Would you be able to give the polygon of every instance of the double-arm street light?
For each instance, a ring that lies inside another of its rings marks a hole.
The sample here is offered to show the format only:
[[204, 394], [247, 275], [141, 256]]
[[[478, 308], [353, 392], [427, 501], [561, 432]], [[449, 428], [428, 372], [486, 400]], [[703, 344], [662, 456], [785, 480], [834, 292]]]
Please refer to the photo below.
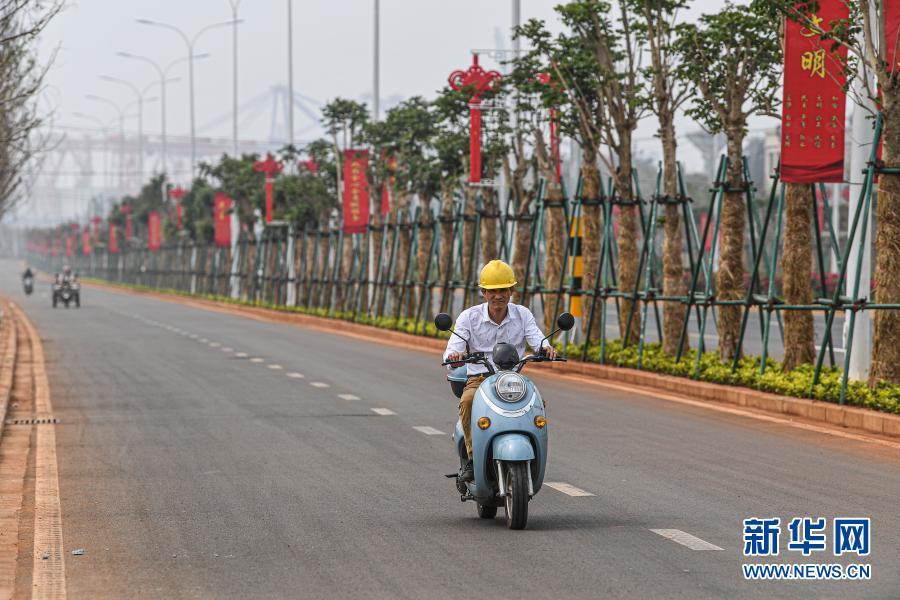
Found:
[[[166, 103], [167, 99], [166, 86], [167, 82], [178, 81], [177, 77], [172, 79], [167, 78], [169, 71], [175, 66], [189, 60], [187, 57], [178, 59], [172, 62], [163, 69], [158, 63], [148, 57], [127, 52], [120, 51], [116, 54], [121, 57], [140, 61], [151, 65], [156, 71], [159, 76], [159, 83], [161, 90], [161, 117], [162, 143], [161, 158], [162, 172], [167, 174], [167, 122]], [[195, 59], [200, 59], [208, 57], [208, 52], [192, 56]]]
[[242, 20], [232, 20], [210, 24], [202, 28], [195, 33], [193, 37], [189, 37], [179, 28], [171, 24], [145, 19], [138, 19], [137, 22], [141, 24], [168, 29], [177, 33], [182, 38], [186, 45], [188, 50], [187, 59], [189, 66], [190, 122], [191, 138], [191, 179], [196, 173], [196, 141], [195, 118], [194, 87], [194, 46], [201, 35], [207, 31], [212, 29], [240, 23]]
[[124, 168], [123, 164], [124, 158], [124, 109], [117, 103], [110, 99], [100, 96], [92, 94], [87, 94], [86, 98], [93, 101], [105, 104], [112, 107], [117, 113], [119, 117], [119, 132], [120, 138], [119, 147], [120, 145], [118, 165], [119, 163], [119, 182], [120, 192], [124, 187]]

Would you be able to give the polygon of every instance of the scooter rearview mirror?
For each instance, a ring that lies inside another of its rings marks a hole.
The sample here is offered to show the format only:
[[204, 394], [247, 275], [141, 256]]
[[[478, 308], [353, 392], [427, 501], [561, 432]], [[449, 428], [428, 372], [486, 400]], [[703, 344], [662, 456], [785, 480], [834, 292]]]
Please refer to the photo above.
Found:
[[[441, 331], [450, 331], [453, 322], [451, 317], [446, 313], [440, 313], [434, 318], [434, 323], [437, 329]], [[456, 336], [463, 340], [466, 344], [466, 353], [469, 354], [469, 342], [467, 339], [451, 330], [451, 334]]]
[[434, 323], [437, 329], [441, 331], [447, 331], [451, 329], [452, 323], [452, 318], [446, 313], [439, 313], [434, 319]]
[[559, 330], [568, 331], [572, 329], [575, 324], [575, 320], [572, 314], [565, 312], [560, 314], [557, 320], [557, 325]]

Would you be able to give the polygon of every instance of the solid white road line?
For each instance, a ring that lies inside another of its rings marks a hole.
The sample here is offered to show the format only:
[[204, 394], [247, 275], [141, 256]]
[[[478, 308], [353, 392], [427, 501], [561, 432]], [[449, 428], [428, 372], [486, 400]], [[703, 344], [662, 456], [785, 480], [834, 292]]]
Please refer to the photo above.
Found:
[[724, 549], [680, 530], [676, 529], [650, 529], [650, 531], [696, 551], [720, 551]]
[[310, 385], [317, 388], [326, 388], [330, 387], [330, 385], [326, 383], [322, 382], [310, 382]]
[[272, 370], [281, 370], [283, 367], [280, 365], [274, 364], [270, 364], [269, 366], [268, 364], [268, 368]]
[[236, 357], [241, 358], [245, 358], [249, 355], [248, 354], [243, 352], [239, 352], [235, 354]]
[[412, 428], [418, 431], [427, 435], [446, 435], [441, 431], [429, 426], [415, 426]]
[[372, 411], [379, 415], [384, 416], [396, 415], [397, 413], [389, 409], [385, 408], [371, 408], [371, 412]]
[[338, 397], [344, 400], [351, 401], [356, 401], [361, 399], [359, 397], [352, 394], [338, 394]]
[[260, 363], [264, 362], [264, 359], [263, 358], [255, 357], [250, 359], [250, 362], [255, 363]]
[[570, 496], [577, 497], [585, 497], [594, 496], [594, 494], [563, 482], [544, 482], [544, 485], [554, 489]]
[[289, 377], [297, 379], [301, 379], [305, 377], [306, 376], [302, 374], [297, 372], [289, 372], [285, 374]]

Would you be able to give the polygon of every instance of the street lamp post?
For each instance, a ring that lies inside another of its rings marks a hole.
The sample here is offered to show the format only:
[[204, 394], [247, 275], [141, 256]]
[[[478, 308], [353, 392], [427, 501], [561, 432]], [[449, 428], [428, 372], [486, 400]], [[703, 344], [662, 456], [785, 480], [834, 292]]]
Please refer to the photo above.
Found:
[[375, 121], [378, 121], [380, 116], [380, 0], [374, 0], [374, 34], [373, 63], [373, 116]]
[[[177, 81], [179, 78], [168, 78], [169, 71], [175, 66], [188, 60], [188, 58], [176, 59], [164, 68], [160, 67], [157, 62], [145, 56], [137, 55], [128, 52], [120, 51], [116, 54], [121, 57], [141, 61], [151, 65], [156, 71], [159, 76], [159, 83], [161, 90], [161, 170], [165, 175], [167, 171], [167, 117], [166, 104], [167, 100], [166, 83]], [[195, 60], [208, 57], [208, 52], [194, 56]]]
[[[91, 121], [97, 124], [104, 135], [106, 135], [109, 129], [111, 123], [105, 123], [99, 118], [95, 116], [79, 112], [73, 112], [72, 115], [77, 118]], [[112, 177], [109, 171], [109, 152], [104, 150], [104, 176], [103, 178], [105, 187], [106, 186], [112, 187]]]
[[232, 11], [233, 35], [233, 153], [235, 158], [238, 159], [238, 58], [238, 10], [241, 0], [228, 0]]
[[86, 97], [93, 101], [102, 103], [113, 107], [119, 116], [120, 151], [119, 152], [119, 184], [120, 192], [124, 190], [124, 179], [125, 175], [124, 170], [124, 110], [115, 102], [107, 98], [88, 93]]
[[144, 174], [143, 163], [144, 156], [143, 149], [143, 107], [145, 90], [141, 90], [131, 83], [125, 80], [107, 75], [104, 75], [100, 78], [106, 81], [123, 85], [131, 89], [135, 93], [138, 109], [138, 169], [140, 181], [143, 181]]
[[236, 25], [243, 21], [239, 20], [233, 20], [215, 23], [206, 26], [197, 31], [191, 39], [179, 28], [173, 25], [156, 21], [145, 19], [137, 19], [138, 23], [162, 28], [171, 30], [177, 33], [183, 40], [187, 46], [188, 52], [187, 58], [189, 66], [189, 91], [190, 113], [191, 155], [191, 178], [193, 178], [196, 172], [196, 140], [195, 117], [194, 74], [194, 47], [197, 41], [202, 34], [211, 29], [231, 25]]
[[293, 76], [293, 35], [292, 0], [287, 0], [288, 36], [288, 87], [289, 95], [288, 108], [289, 134], [288, 139], [291, 146], [294, 144], [294, 99]]

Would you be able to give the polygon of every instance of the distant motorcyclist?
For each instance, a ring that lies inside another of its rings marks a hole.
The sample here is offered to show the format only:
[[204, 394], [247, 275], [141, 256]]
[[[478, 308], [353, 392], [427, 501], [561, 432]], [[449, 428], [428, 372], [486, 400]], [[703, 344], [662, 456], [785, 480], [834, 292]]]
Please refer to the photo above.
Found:
[[[510, 302], [517, 281], [511, 267], [503, 261], [491, 260], [480, 272], [479, 287], [486, 302], [466, 309], [457, 318], [454, 331], [469, 341], [469, 349], [473, 352], [483, 352], [490, 359], [493, 348], [500, 341], [515, 346], [520, 356], [524, 353], [526, 341], [533, 348], [550, 358], [556, 358], [556, 350], [544, 340], [544, 335], [536, 323], [535, 318], [528, 308]], [[460, 476], [463, 481], [472, 481], [474, 477], [472, 457], [471, 416], [472, 405], [476, 390], [488, 375], [485, 366], [469, 364], [467, 368], [468, 379], [459, 404], [459, 414], [465, 438], [468, 461]], [[466, 344], [459, 337], [451, 336], [444, 354], [444, 360], [458, 367], [465, 356]]]
[[23, 273], [22, 276], [23, 280], [32, 279], [33, 279], [34, 275], [30, 267], [26, 267], [26, 269]]
[[30, 295], [33, 290], [33, 283], [34, 275], [30, 267], [26, 266], [26, 270], [23, 272], [22, 277], [24, 290], [26, 295]]

